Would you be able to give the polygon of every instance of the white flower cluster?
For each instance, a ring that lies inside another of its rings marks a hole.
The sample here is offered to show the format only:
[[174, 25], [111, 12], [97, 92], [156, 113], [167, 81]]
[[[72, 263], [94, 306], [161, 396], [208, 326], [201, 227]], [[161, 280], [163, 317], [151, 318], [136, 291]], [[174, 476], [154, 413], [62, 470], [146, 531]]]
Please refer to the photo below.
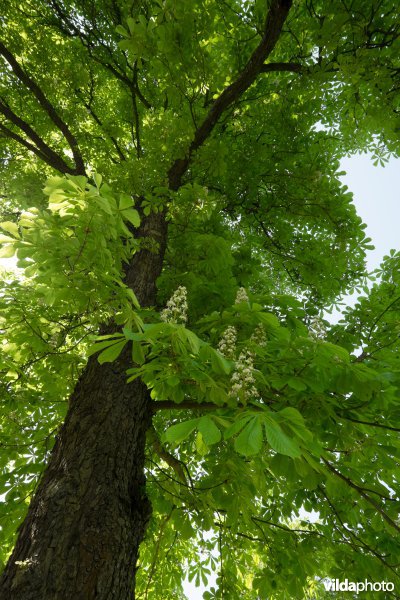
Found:
[[240, 354], [238, 359], [236, 362], [236, 369], [232, 376], [231, 381], [232, 386], [229, 395], [238, 399], [243, 403], [247, 402], [252, 397], [257, 396], [258, 392], [255, 386], [253, 356], [249, 350], [243, 350]]
[[234, 359], [235, 355], [237, 334], [235, 326], [228, 326], [222, 336], [220, 341], [218, 345], [218, 349], [226, 358], [230, 359]]
[[242, 302], [248, 302], [249, 300], [248, 296], [244, 287], [240, 287], [236, 295], [235, 304], [238, 304]]
[[172, 323], [183, 324], [187, 322], [187, 312], [188, 308], [187, 301], [187, 288], [180, 285], [168, 301], [165, 309], [161, 312], [160, 317], [162, 321]]
[[251, 337], [251, 341], [258, 345], [262, 347], [265, 347], [267, 343], [267, 339], [265, 330], [264, 325], [260, 323], [256, 328], [253, 333]]

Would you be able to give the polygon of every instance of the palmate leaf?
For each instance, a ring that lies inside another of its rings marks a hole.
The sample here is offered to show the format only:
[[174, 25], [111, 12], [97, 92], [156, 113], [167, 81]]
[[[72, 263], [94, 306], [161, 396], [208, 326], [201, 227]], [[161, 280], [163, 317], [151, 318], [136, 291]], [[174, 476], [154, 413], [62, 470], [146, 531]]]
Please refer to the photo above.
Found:
[[[234, 443], [234, 447], [237, 452], [245, 456], [255, 455], [261, 451], [263, 438], [263, 428], [264, 426], [265, 436], [268, 443], [272, 449], [279, 453], [293, 458], [301, 456], [301, 451], [297, 443], [286, 434], [275, 419], [275, 415], [271, 415], [267, 413], [262, 413], [254, 415], [248, 413], [239, 417], [236, 421], [225, 430], [224, 437], [225, 440], [237, 435]], [[309, 438], [312, 434], [305, 428], [304, 421], [300, 413], [295, 409], [289, 407], [277, 414], [277, 418], [281, 414], [291, 421], [291, 427], [297, 433], [298, 428], [301, 434], [308, 434], [299, 436]]]
[[116, 333], [118, 334], [111, 334], [103, 336], [98, 336], [97, 339], [101, 341], [96, 341], [93, 345], [88, 348], [87, 352], [87, 356], [90, 356], [120, 341], [123, 336], [124, 335]]
[[101, 365], [107, 362], [113, 362], [120, 354], [127, 343], [124, 339], [110, 346], [101, 352], [98, 357], [98, 361]]
[[261, 451], [263, 437], [262, 432], [262, 417], [257, 415], [250, 420], [235, 440], [234, 446], [236, 451], [244, 456], [248, 456], [256, 454]]
[[[206, 415], [202, 417], [175, 424], [168, 428], [164, 435], [166, 441], [177, 444], [185, 440], [196, 428], [199, 433], [197, 437], [197, 444], [201, 446], [204, 442], [205, 446], [207, 447], [219, 442], [222, 436], [220, 431], [211, 417]], [[198, 407], [202, 407], [200, 403]]]
[[89, 357], [90, 356], [100, 351], [101, 351], [98, 357], [98, 362], [101, 364], [108, 362], [113, 362], [120, 354], [127, 343], [124, 334], [114, 334], [109, 336], [103, 336], [110, 338], [96, 343], [91, 347], [89, 349], [87, 353]]
[[5, 235], [4, 235], [0, 233], [0, 244], [10, 243], [14, 243], [15, 241], [16, 240], [12, 237]]
[[16, 248], [15, 248], [14, 244], [5, 244], [0, 250], [0, 258], [11, 258], [15, 253]]
[[5, 221], [0, 223], [0, 228], [9, 233], [14, 237], [12, 238], [20, 238], [20, 236], [17, 224], [9, 221]]
[[132, 224], [136, 228], [140, 226], [140, 217], [138, 211], [135, 209], [128, 208], [121, 211], [121, 214], [123, 218]]
[[213, 444], [218, 443], [221, 439], [221, 433], [219, 429], [216, 425], [213, 419], [209, 416], [204, 416], [199, 419], [197, 427], [198, 431], [201, 433], [205, 443], [209, 446]]
[[122, 211], [132, 208], [133, 204], [133, 200], [132, 197], [127, 194], [123, 193], [121, 193], [119, 197], [119, 210]]
[[266, 438], [271, 447], [277, 452], [284, 455], [294, 458], [301, 456], [301, 451], [295, 442], [286, 435], [278, 424], [271, 417], [265, 416], [264, 419], [264, 425]]
[[227, 428], [224, 433], [224, 439], [226, 440], [232, 437], [241, 431], [243, 428], [252, 417], [249, 413], [245, 415], [240, 415], [238, 419], [234, 421], [234, 423]]
[[196, 429], [199, 419], [193, 419], [186, 421], [170, 426], [165, 433], [165, 438], [167, 442], [178, 444], [184, 440]]
[[215, 350], [208, 344], [202, 344], [200, 348], [200, 358], [205, 361], [209, 360], [212, 368], [215, 373], [221, 375], [225, 374], [229, 374], [232, 368], [232, 363], [225, 358], [221, 353]]

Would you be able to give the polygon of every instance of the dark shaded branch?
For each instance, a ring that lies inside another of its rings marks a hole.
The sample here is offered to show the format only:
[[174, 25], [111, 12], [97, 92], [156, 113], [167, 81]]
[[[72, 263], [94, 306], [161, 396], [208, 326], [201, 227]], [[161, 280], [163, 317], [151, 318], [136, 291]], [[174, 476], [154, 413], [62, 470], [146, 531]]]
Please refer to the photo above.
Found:
[[[151, 103], [145, 98], [139, 88], [137, 74], [127, 60], [127, 67], [134, 72], [133, 81], [126, 75], [122, 67], [115, 58], [116, 54], [115, 49], [107, 45], [101, 35], [98, 31], [94, 22], [92, 22], [90, 31], [79, 29], [57, 0], [51, 0], [51, 4], [58, 18], [56, 26], [65, 36], [78, 38], [82, 44], [87, 50], [91, 59], [112, 73], [115, 78], [128, 87], [131, 92], [135, 92], [138, 98], [147, 109], [152, 107]], [[102, 58], [94, 52], [95, 48], [93, 40], [97, 43], [99, 48], [109, 55], [110, 61]], [[118, 8], [115, 12], [118, 24], [122, 24], [122, 17]], [[123, 53], [126, 61], [126, 55]]]
[[393, 427], [391, 426], [385, 425], [375, 422], [371, 422], [359, 420], [354, 418], [342, 415], [340, 415], [340, 417], [350, 421], [353, 422], [363, 424], [369, 426], [376, 427], [392, 431], [400, 432], [400, 428]]
[[276, 72], [285, 72], [304, 73], [308, 72], [309, 68], [297, 63], [266, 63], [268, 64], [263, 64], [260, 70], [261, 73]]
[[75, 174], [85, 175], [85, 169], [83, 159], [76, 139], [67, 125], [61, 118], [54, 107], [45, 95], [37, 83], [25, 72], [9, 49], [0, 41], [0, 52], [12, 68], [14, 74], [33, 94], [41, 106], [53, 122], [63, 135], [71, 149], [75, 164]]
[[223, 408], [223, 406], [215, 404], [211, 402], [202, 402], [202, 403], [191, 401], [186, 401], [179, 403], [172, 401], [165, 400], [167, 401], [152, 401], [151, 404], [152, 411], [155, 412], [159, 410], [180, 409], [206, 410], [217, 410]]
[[185, 158], [176, 160], [168, 172], [169, 187], [173, 190], [179, 189], [183, 176], [189, 167], [192, 156], [202, 145], [210, 135], [224, 111], [237, 101], [241, 96], [254, 82], [264, 66], [264, 62], [272, 52], [281, 34], [283, 25], [286, 19], [292, 4], [292, 0], [272, 0], [265, 22], [263, 37], [242, 71], [234, 82], [226, 88], [213, 103], [205, 119], [196, 132]]
[[136, 94], [133, 88], [131, 92], [132, 107], [134, 119], [135, 138], [134, 142], [136, 146], [136, 150], [137, 158], [141, 158], [142, 152], [140, 137], [140, 122], [137, 104], [136, 99]]
[[[395, 501], [395, 499], [388, 496], [370, 488], [359, 486], [356, 484], [352, 484], [355, 485], [359, 489], [363, 490], [364, 492], [368, 492], [374, 494], [383, 499], [391, 502]], [[339, 474], [343, 480], [344, 479], [347, 483], [349, 482], [353, 483], [350, 479], [345, 476], [338, 471], [337, 472], [336, 474]], [[328, 464], [326, 460], [325, 462]]]
[[400, 526], [398, 526], [376, 501], [367, 494], [363, 488], [356, 484], [333, 467], [333, 465], [326, 460], [327, 459], [322, 458], [323, 462], [332, 473], [346, 483], [348, 486], [357, 491], [360, 496], [361, 496], [379, 512], [387, 523], [396, 530], [400, 533]]
[[165, 528], [172, 516], [173, 511], [177, 508], [174, 504], [167, 515], [166, 514], [159, 528], [158, 537], [156, 543], [152, 562], [151, 563], [148, 576], [146, 588], [144, 593], [145, 595], [145, 599], [147, 600], [150, 587], [154, 574], [156, 570], [160, 548], [161, 543]]
[[374, 329], [377, 324], [382, 318], [390, 309], [390, 308], [400, 300], [400, 297], [398, 297], [390, 303], [378, 316], [374, 321], [370, 328], [369, 333], [366, 340], [370, 341], [372, 334], [372, 333]]
[[236, 532], [231, 532], [231, 527], [217, 521], [214, 521], [214, 526], [220, 529], [219, 530], [219, 531], [227, 529], [229, 531], [234, 535], [240, 537], [244, 538], [251, 541], [260, 542], [264, 544], [266, 539], [262, 538], [256, 537], [240, 532], [234, 531]]
[[278, 528], [288, 533], [294, 534], [301, 533], [299, 534], [315, 535], [321, 537], [326, 537], [324, 534], [315, 530], [310, 530], [294, 528], [291, 528], [281, 524], [275, 523], [271, 521], [252, 516], [251, 519], [253, 522], [257, 522], [266, 524], [273, 527]]
[[341, 518], [339, 513], [336, 508], [331, 501], [324, 490], [319, 486], [318, 487], [319, 490], [328, 503], [331, 509], [338, 520], [344, 532], [354, 539], [357, 543], [353, 545], [352, 543], [345, 540], [343, 532], [337, 527], [335, 527], [343, 538], [345, 543], [350, 545], [354, 548], [368, 552], [375, 556], [376, 558], [392, 571], [398, 578], [398, 575], [393, 566], [385, 561], [385, 557], [378, 553], [375, 549], [370, 546], [350, 529], [346, 525]]
[[[104, 127], [103, 123], [97, 114], [92, 107], [92, 102], [91, 104], [92, 98], [88, 102], [81, 98], [81, 101], [83, 105], [88, 111], [91, 116], [96, 123], [109, 138], [113, 144], [116, 151], [121, 161], [125, 161], [126, 158], [116, 138], [112, 135], [107, 133]], [[79, 96], [81, 90], [76, 90], [77, 95]]]
[[66, 173], [74, 175], [78, 174], [76, 169], [67, 164], [57, 153], [50, 148], [29, 124], [15, 114], [9, 106], [0, 100], [0, 112], [19, 129], [24, 132], [27, 137], [32, 141], [30, 142], [4, 125], [0, 123], [0, 130], [8, 137], [13, 139], [34, 153], [42, 160], [55, 169], [62, 173]]
[[150, 109], [152, 106], [150, 102], [145, 98], [140, 90], [138, 82], [138, 72], [137, 61], [135, 61], [135, 63], [133, 71], [133, 83], [134, 89], [139, 99], [145, 107], [145, 108]]
[[[0, 132], [3, 132], [4, 136], [12, 139], [16, 141], [38, 156], [42, 161], [48, 162], [48, 157], [41, 152], [38, 148], [10, 129], [4, 125], [0, 123]], [[1, 106], [0, 111], [1, 113]]]
[[[151, 408], [154, 413], [159, 410], [170, 410], [168, 409], [177, 410], [185, 409], [202, 410], [215, 410], [228, 409], [232, 407], [226, 405], [220, 405], [210, 402], [206, 402], [184, 401], [179, 403], [169, 400], [165, 401], [151, 401]], [[265, 402], [265, 406], [254, 404], [248, 404], [246, 408], [250, 411], [259, 412], [264, 412], [267, 405]]]

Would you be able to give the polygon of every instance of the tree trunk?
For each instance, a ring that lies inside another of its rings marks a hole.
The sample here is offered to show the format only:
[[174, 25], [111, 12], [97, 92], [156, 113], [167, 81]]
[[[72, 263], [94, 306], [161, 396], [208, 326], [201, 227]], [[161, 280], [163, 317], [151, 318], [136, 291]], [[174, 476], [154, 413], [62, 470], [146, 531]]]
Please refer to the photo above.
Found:
[[[151, 423], [151, 414], [147, 389], [139, 380], [126, 385], [126, 369], [131, 365], [128, 349], [114, 363], [101, 365], [92, 357], [82, 374], [70, 399], [69, 410], [51, 455], [50, 460], [21, 528], [15, 548], [0, 581], [0, 600], [134, 600], [135, 574], [139, 545], [143, 538], [151, 512], [150, 504], [145, 493], [144, 460], [146, 431]], [[143, 306], [154, 304], [156, 279], [160, 273], [165, 249], [166, 223], [163, 215], [152, 215], [143, 222], [139, 235], [150, 235], [158, 241], [160, 251], [156, 254], [143, 250], [136, 255], [126, 270], [125, 280], [134, 290]]]

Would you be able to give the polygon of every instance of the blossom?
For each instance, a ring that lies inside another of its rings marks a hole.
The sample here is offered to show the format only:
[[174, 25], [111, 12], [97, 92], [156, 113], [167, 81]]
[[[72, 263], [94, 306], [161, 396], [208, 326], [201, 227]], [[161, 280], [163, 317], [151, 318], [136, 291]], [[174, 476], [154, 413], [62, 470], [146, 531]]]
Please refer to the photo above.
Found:
[[248, 302], [249, 300], [248, 296], [244, 287], [240, 287], [236, 295], [235, 304], [238, 304], [242, 302]]
[[234, 326], [228, 326], [224, 332], [218, 345], [218, 350], [227, 358], [232, 360], [235, 356], [236, 344], [237, 334], [236, 330]]
[[188, 308], [187, 301], [187, 289], [183, 286], [179, 286], [168, 301], [165, 309], [161, 312], [160, 317], [162, 321], [170, 323], [179, 323], [183, 324], [187, 322], [187, 312]]
[[240, 354], [236, 363], [236, 368], [231, 378], [231, 389], [228, 395], [235, 397], [244, 404], [252, 397], [256, 396], [258, 393], [255, 384], [254, 372], [253, 355], [249, 349], [245, 349]]
[[263, 347], [266, 346], [267, 341], [266, 334], [264, 326], [260, 323], [256, 328], [253, 333], [251, 337], [251, 341], [259, 346]]

